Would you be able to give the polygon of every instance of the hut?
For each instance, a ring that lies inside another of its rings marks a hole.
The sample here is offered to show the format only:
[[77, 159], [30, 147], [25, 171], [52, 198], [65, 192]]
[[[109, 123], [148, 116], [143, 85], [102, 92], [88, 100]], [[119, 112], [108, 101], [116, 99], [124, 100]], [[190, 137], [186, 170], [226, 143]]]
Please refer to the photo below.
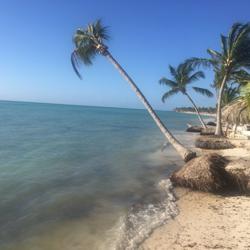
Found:
[[226, 127], [226, 134], [229, 136], [233, 136], [234, 138], [237, 134], [237, 136], [243, 138], [250, 139], [250, 110], [249, 105], [246, 99], [247, 98], [239, 97], [227, 105], [222, 109], [222, 120]]

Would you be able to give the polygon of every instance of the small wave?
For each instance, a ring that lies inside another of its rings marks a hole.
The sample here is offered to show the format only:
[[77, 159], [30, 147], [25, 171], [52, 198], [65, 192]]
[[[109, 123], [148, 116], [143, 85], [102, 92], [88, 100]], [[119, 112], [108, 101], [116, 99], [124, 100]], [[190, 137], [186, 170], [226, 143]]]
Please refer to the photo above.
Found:
[[108, 238], [107, 242], [103, 245], [102, 249], [123, 250], [131, 250], [138, 249], [139, 245], [151, 234], [154, 229], [166, 223], [170, 219], [176, 216], [178, 212], [177, 206], [175, 202], [176, 199], [173, 193], [173, 187], [171, 182], [168, 178], [159, 182], [157, 188], [157, 197], [150, 198], [152, 201], [143, 202], [143, 201], [135, 204], [131, 207], [126, 216], [122, 217], [116, 225], [108, 234]]

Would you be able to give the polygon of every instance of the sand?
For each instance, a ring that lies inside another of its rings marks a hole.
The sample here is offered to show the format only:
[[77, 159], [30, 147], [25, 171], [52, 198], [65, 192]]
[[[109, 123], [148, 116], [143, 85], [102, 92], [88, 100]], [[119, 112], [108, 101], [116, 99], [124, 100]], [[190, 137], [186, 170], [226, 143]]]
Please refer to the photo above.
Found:
[[[176, 188], [176, 194], [178, 198], [177, 204], [179, 209], [179, 214], [165, 225], [155, 230], [149, 238], [144, 241], [140, 248], [142, 250], [188, 250], [217, 249], [250, 250], [250, 196], [232, 194], [222, 195], [218, 195], [188, 190], [190, 189]], [[240, 159], [248, 160], [250, 168], [250, 142], [242, 141], [233, 141], [233, 143], [240, 147], [233, 149], [221, 150], [218, 152], [233, 161], [237, 161]]]

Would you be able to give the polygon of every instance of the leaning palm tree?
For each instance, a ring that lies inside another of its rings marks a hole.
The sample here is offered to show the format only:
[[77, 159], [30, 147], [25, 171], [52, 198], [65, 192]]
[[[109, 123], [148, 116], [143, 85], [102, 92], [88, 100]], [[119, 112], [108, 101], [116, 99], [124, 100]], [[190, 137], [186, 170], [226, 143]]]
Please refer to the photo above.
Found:
[[[203, 120], [195, 103], [189, 94], [188, 95], [187, 87], [194, 82], [202, 78], [205, 78], [203, 71], [198, 71], [194, 72], [194, 67], [190, 64], [186, 63], [182, 63], [176, 68], [172, 67], [174, 66], [169, 65], [170, 74], [172, 75], [172, 79], [169, 79], [164, 77], [159, 80], [159, 84], [165, 85], [171, 88], [171, 89], [162, 96], [162, 102], [165, 102], [165, 100], [173, 95], [180, 93], [186, 96], [192, 104], [203, 127], [207, 129], [207, 127]], [[194, 91], [201, 94], [210, 97], [214, 96], [213, 95], [213, 93], [207, 89], [198, 87], [192, 87]]]
[[77, 75], [81, 78], [81, 76], [78, 70], [79, 62], [82, 62], [86, 65], [91, 65], [94, 58], [98, 54], [103, 56], [107, 58], [114, 66], [125, 79], [129, 84], [138, 97], [144, 105], [149, 113], [152, 117], [155, 122], [164, 135], [177, 151], [181, 156], [186, 163], [188, 161], [196, 156], [195, 152], [193, 152], [183, 146], [170, 132], [160, 119], [147, 100], [135, 83], [132, 79], [111, 54], [108, 48], [104, 42], [108, 40], [107, 27], [103, 26], [100, 20], [97, 21], [88, 25], [86, 29], [77, 29], [73, 39], [75, 45], [75, 49], [72, 53], [71, 58], [72, 65]]
[[217, 110], [217, 124], [215, 134], [219, 136], [223, 135], [221, 120], [221, 116], [222, 100], [223, 92], [228, 82], [229, 82], [233, 79], [240, 79], [240, 83], [249, 77], [248, 71], [250, 68], [250, 23], [243, 24], [239, 23], [234, 23], [228, 35], [228, 36], [221, 35], [221, 52], [210, 49], [206, 50], [210, 56], [210, 59], [204, 58], [192, 58], [189, 62], [197, 66], [202, 65], [208, 67], [212, 66], [215, 73], [216, 83], [218, 87]]

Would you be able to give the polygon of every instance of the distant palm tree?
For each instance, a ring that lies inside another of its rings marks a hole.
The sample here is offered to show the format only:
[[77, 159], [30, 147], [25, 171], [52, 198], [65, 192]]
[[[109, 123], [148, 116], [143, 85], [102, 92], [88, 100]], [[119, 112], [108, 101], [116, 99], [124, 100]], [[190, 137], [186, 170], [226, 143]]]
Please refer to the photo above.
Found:
[[183, 146], [170, 132], [160, 119], [147, 100], [130, 76], [127, 73], [121, 66], [114, 58], [109, 51], [107, 46], [105, 45], [104, 41], [107, 41], [109, 37], [107, 33], [107, 28], [103, 26], [100, 20], [97, 21], [88, 25], [86, 29], [77, 29], [73, 39], [75, 45], [75, 49], [71, 55], [71, 59], [72, 65], [77, 75], [81, 78], [78, 70], [79, 62], [82, 62], [86, 65], [91, 65], [94, 58], [97, 54], [99, 54], [105, 57], [116, 67], [119, 72], [125, 79], [130, 85], [133, 90], [144, 105], [149, 113], [152, 117], [164, 135], [177, 151], [186, 162], [195, 157], [196, 153], [191, 151]]
[[243, 24], [239, 23], [232, 24], [232, 26], [228, 36], [221, 35], [221, 50], [220, 52], [210, 49], [207, 50], [210, 56], [210, 59], [204, 58], [193, 58], [189, 60], [189, 63], [192, 63], [197, 66], [202, 65], [208, 67], [212, 66], [215, 73], [216, 83], [219, 89], [218, 93], [217, 106], [217, 124], [215, 134], [219, 136], [223, 135], [221, 120], [221, 116], [222, 100], [223, 92], [227, 83], [234, 79], [240, 79], [242, 83], [242, 81], [249, 78], [248, 70], [250, 69], [250, 23]]
[[[180, 93], [184, 95], [189, 99], [193, 106], [201, 123], [204, 128], [206, 128], [206, 125], [203, 120], [195, 103], [191, 97], [188, 93], [187, 89], [188, 85], [189, 85], [198, 80], [205, 77], [204, 73], [202, 71], [198, 71], [194, 72], [194, 67], [191, 65], [187, 63], [182, 63], [176, 68], [172, 67], [174, 66], [169, 65], [169, 69], [171, 76], [172, 74], [172, 79], [168, 79], [164, 77], [159, 80], [159, 84], [165, 85], [171, 88], [171, 89], [162, 96], [162, 101], [165, 102], [165, 100], [173, 95]], [[213, 95], [213, 93], [207, 89], [203, 88], [196, 87], [192, 87], [194, 91], [201, 94], [210, 97], [214, 96]]]

